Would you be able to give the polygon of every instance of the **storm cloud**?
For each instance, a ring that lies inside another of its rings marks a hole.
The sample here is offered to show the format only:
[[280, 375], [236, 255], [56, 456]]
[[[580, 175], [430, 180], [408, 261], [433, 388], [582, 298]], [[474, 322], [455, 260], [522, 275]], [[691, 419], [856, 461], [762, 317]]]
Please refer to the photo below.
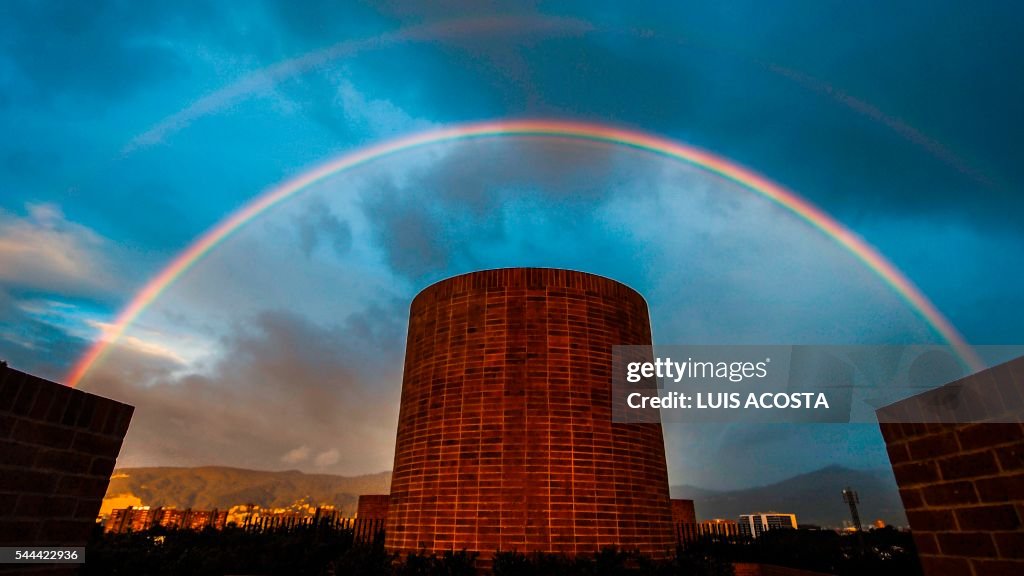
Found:
[[219, 464], [260, 469], [301, 467], [322, 472], [354, 473], [390, 470], [397, 416], [402, 354], [398, 315], [391, 311], [376, 311], [367, 315], [350, 318], [345, 325], [322, 327], [285, 312], [267, 312], [244, 324], [224, 342], [224, 354], [208, 374], [177, 373], [181, 366], [157, 363], [136, 351], [120, 349], [92, 375], [88, 390], [136, 405], [135, 418], [118, 462], [122, 466]]
[[[229, 7], [200, 0], [166, 7], [116, 1], [80, 7], [50, 2], [10, 2], [0, 7], [0, 238], [0, 356], [14, 365], [58, 380], [144, 284], [204, 232], [264, 192], [334, 157], [417, 130], [498, 118], [550, 117], [615, 124], [687, 142], [755, 170], [817, 204], [893, 261], [973, 343], [1013, 343], [1022, 340], [1024, 230], [1019, 226], [1024, 168], [1017, 139], [1024, 123], [1020, 6], [943, 0], [923, 6], [790, 0], [767, 8], [760, 2], [645, 7], [579, 2], [559, 6], [389, 2], [377, 5], [267, 1]], [[485, 267], [527, 265], [572, 267], [607, 275], [639, 288], [651, 304], [655, 335], [661, 342], [934, 342], [935, 332], [864, 265], [788, 212], [709, 173], [633, 150], [532, 137], [443, 144], [394, 155], [327, 179], [236, 231], [160, 295], [86, 379], [85, 388], [138, 405], [121, 464], [216, 464], [356, 473], [390, 468], [406, 309], [417, 290], [445, 276]], [[830, 463], [868, 467], [885, 464], [876, 432], [865, 430], [737, 428], [703, 432], [671, 427], [667, 438], [674, 482], [706, 485], [765, 482]], [[345, 54], [289, 74], [266, 76], [267, 68], [329, 47], [465, 17], [486, 19], [503, 32], [456, 34]], [[747, 480], [743, 449], [758, 441], [768, 466]], [[175, 129], [126, 154], [134, 138], [168, 122]], [[255, 89], [233, 94], [231, 88], [252, 78]], [[234, 96], [202, 108], [224, 89]], [[553, 20], [550, 27], [517, 24]]]

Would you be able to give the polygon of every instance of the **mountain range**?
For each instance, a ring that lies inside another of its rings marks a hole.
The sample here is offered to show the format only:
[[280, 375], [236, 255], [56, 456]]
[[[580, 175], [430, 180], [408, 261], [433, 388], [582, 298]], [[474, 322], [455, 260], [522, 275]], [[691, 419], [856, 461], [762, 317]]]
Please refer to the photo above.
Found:
[[[266, 507], [284, 507], [303, 499], [315, 504], [333, 504], [346, 513], [354, 513], [359, 494], [380, 494], [389, 492], [391, 472], [354, 476], [304, 473], [296, 470], [280, 471], [264, 471], [212, 466], [191, 468], [171, 467], [128, 468], [114, 470], [106, 497], [107, 502], [131, 502], [154, 506], [174, 506], [179, 508], [222, 509], [239, 504], [253, 503]], [[861, 517], [866, 525], [878, 518], [897, 526], [907, 524], [895, 481], [888, 469], [863, 470], [831, 466], [825, 468], [764, 486], [735, 490], [715, 490], [685, 485], [671, 486], [672, 497], [694, 499], [698, 519], [721, 518], [736, 519], [740, 514], [770, 511], [796, 513], [799, 523], [826, 526], [839, 526], [850, 517], [848, 507], [842, 500], [841, 490], [849, 485], [859, 492]]]
[[698, 519], [722, 518], [735, 519], [741, 514], [772, 511], [796, 514], [798, 523], [840, 528], [851, 517], [849, 508], [842, 498], [842, 490], [849, 486], [859, 493], [859, 509], [862, 523], [868, 525], [878, 519], [895, 526], [907, 525], [906, 517], [892, 471], [885, 469], [852, 469], [839, 466], [830, 466], [815, 471], [795, 476], [779, 482], [746, 489], [722, 491], [683, 485], [670, 487], [672, 497], [693, 499]]
[[354, 513], [359, 495], [388, 493], [392, 473], [387, 472], [358, 476], [343, 476], [324, 474], [308, 474], [297, 470], [279, 471], [265, 471], [213, 466], [200, 467], [155, 467], [118, 469], [114, 471], [104, 500], [134, 496], [144, 505], [202, 509], [223, 509], [234, 505], [251, 503], [266, 507], [284, 507], [303, 499], [315, 504], [333, 504], [347, 513]]

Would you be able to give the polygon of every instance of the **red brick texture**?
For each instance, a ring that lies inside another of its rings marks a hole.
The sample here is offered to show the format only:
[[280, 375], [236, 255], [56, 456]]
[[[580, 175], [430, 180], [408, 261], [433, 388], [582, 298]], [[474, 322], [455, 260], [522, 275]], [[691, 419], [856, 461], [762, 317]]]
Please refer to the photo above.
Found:
[[[925, 572], [928, 576], [947, 575], [969, 575], [1024, 574], [1024, 423], [938, 424], [881, 423], [881, 430]], [[1022, 358], [964, 379], [957, 383], [970, 388], [972, 379], [997, 379], [1003, 393], [1024, 391], [1024, 362]]]
[[387, 519], [390, 496], [386, 494], [380, 494], [378, 495], [360, 495], [358, 501], [357, 514], [357, 518], [366, 519]]
[[[133, 411], [133, 407], [45, 380], [2, 365], [0, 369], [0, 546], [84, 546], [96, 518]], [[24, 571], [30, 567], [7, 565], [0, 568]], [[54, 566], [36, 565], [39, 570], [53, 570]]]
[[611, 416], [612, 345], [651, 345], [651, 331], [646, 303], [638, 293], [615, 281], [585, 273], [548, 269], [506, 269], [471, 273], [434, 284], [419, 294], [412, 303], [390, 505], [386, 526], [386, 547], [392, 551], [468, 549], [486, 558], [496, 550], [585, 554], [613, 545], [659, 557], [674, 548], [662, 430], [659, 423], [615, 424]]
[[670, 499], [672, 520], [674, 524], [696, 524], [696, 520], [694, 504], [693, 500], [687, 499]]

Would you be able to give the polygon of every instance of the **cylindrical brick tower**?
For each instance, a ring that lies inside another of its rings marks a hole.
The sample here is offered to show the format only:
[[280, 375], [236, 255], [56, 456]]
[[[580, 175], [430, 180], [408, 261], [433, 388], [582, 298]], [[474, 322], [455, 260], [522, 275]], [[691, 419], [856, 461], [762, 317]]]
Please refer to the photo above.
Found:
[[423, 290], [412, 302], [390, 503], [386, 525], [386, 548], [395, 553], [468, 549], [488, 558], [495, 551], [590, 553], [605, 547], [618, 547], [660, 557], [674, 547], [663, 436], [660, 423], [613, 423], [611, 411], [612, 345], [651, 345], [650, 323], [646, 304], [640, 293], [610, 279], [580, 272], [552, 269], [517, 268], [474, 272], [442, 281]]

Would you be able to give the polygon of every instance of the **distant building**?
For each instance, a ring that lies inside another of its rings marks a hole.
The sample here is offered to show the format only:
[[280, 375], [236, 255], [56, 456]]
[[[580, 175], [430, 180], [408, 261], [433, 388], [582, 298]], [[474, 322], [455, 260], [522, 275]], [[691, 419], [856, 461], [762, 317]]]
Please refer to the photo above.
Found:
[[738, 523], [735, 521], [727, 519], [716, 518], [716, 519], [703, 520], [699, 524], [703, 526], [709, 527], [722, 526], [737, 526]]
[[239, 527], [255, 529], [268, 529], [299, 526], [322, 522], [329, 522], [336, 523], [348, 518], [342, 510], [328, 504], [315, 504], [307, 496], [285, 507], [265, 507], [252, 503], [242, 504], [231, 506], [227, 512], [226, 524], [233, 524]]
[[704, 535], [713, 536], [736, 536], [738, 533], [738, 522], [726, 519], [712, 519], [699, 522], [698, 527], [700, 533]]
[[185, 523], [185, 510], [180, 510], [172, 508], [167, 509], [162, 509], [160, 516], [153, 525], [157, 525], [167, 528], [181, 528]]
[[774, 512], [741, 515], [738, 522], [740, 534], [756, 538], [760, 536], [767, 531], [779, 529], [797, 529], [798, 526], [795, 514], [780, 513]]
[[359, 495], [356, 517], [353, 522], [354, 536], [357, 542], [368, 542], [384, 537], [385, 524], [388, 516], [390, 498], [390, 494]]
[[219, 530], [224, 528], [226, 524], [227, 511], [220, 511], [215, 509], [211, 511], [199, 510], [186, 510], [178, 527], [193, 530], [201, 530], [208, 527], [214, 528]]
[[238, 505], [231, 507], [227, 516], [227, 523], [246, 529], [260, 531], [284, 529], [291, 529], [307, 526], [322, 524], [328, 524], [335, 527], [351, 527], [352, 520], [339, 509], [332, 505], [312, 505], [304, 499], [285, 507], [263, 507], [254, 504]]
[[693, 500], [687, 499], [671, 499], [670, 501], [672, 520], [674, 524], [695, 524], [696, 520], [694, 504]]
[[124, 509], [113, 509], [105, 524], [104, 531], [109, 532], [118, 533], [137, 532], [149, 529], [153, 525], [154, 511], [148, 506], [143, 506], [139, 507], [131, 507]]
[[738, 526], [736, 521], [721, 519], [714, 519], [698, 522], [679, 522], [674, 525], [679, 545], [686, 547], [695, 542], [705, 542], [709, 540], [727, 540], [738, 535]]
[[156, 526], [172, 529], [201, 530], [209, 527], [220, 530], [226, 526], [228, 511], [211, 510], [213, 511], [169, 508], [143, 506], [113, 510], [108, 518], [104, 527], [105, 532], [120, 533], [145, 531]]
[[386, 520], [388, 514], [390, 494], [371, 494], [369, 495], [360, 495], [358, 499], [357, 513], [356, 518], [363, 519]]

